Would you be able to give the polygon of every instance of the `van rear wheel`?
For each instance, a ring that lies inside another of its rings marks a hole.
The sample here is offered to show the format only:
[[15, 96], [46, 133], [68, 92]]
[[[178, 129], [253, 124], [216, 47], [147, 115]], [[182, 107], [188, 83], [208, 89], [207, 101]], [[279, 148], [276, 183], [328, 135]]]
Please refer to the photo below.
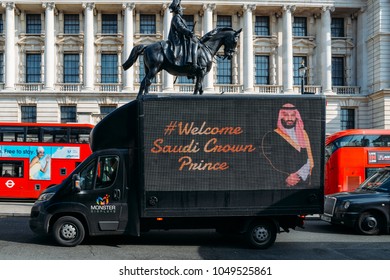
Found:
[[79, 245], [83, 240], [85, 236], [85, 230], [83, 225], [77, 218], [70, 216], [65, 216], [60, 218], [54, 223], [53, 230], [53, 237], [57, 243], [63, 246], [69, 247], [73, 247]]
[[276, 239], [277, 232], [275, 224], [269, 221], [256, 221], [251, 223], [246, 232], [246, 239], [249, 244], [252, 248], [259, 249], [265, 249], [273, 245]]

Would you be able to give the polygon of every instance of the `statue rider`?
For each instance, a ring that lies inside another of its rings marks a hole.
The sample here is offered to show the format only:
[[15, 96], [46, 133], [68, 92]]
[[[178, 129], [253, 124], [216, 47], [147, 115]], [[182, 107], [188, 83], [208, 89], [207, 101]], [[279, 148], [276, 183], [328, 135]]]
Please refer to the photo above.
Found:
[[194, 72], [196, 72], [202, 68], [197, 65], [197, 52], [199, 41], [192, 30], [189, 29], [185, 21], [182, 16], [183, 14], [183, 9], [181, 6], [181, 0], [173, 0], [169, 7], [170, 11], [174, 14], [171, 21], [171, 25], [170, 30], [168, 35], [168, 39], [172, 44], [172, 48], [174, 55], [175, 60], [175, 64], [181, 66], [188, 65], [192, 66]]

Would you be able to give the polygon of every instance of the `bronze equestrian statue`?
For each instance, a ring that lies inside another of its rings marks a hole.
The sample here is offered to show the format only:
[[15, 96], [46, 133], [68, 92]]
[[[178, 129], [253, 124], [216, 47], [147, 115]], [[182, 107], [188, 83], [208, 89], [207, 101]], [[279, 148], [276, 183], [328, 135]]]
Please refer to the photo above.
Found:
[[191, 30], [189, 30], [182, 16], [182, 9], [180, 5], [180, 0], [174, 0], [169, 7], [175, 15], [172, 19], [171, 29], [167, 41], [162, 41], [147, 45], [138, 45], [133, 48], [126, 62], [122, 65], [125, 70], [129, 69], [136, 61], [139, 55], [144, 55], [145, 76], [142, 80], [138, 94], [138, 97], [144, 94], [148, 94], [151, 82], [160, 71], [165, 70], [169, 73], [175, 76], [186, 76], [191, 78], [195, 78], [195, 85], [193, 94], [203, 94], [202, 84], [204, 77], [211, 69], [214, 57], [222, 46], [224, 46], [224, 58], [231, 59], [236, 49], [240, 33], [242, 29], [236, 31], [231, 28], [217, 28], [205, 34], [202, 38], [198, 39]]

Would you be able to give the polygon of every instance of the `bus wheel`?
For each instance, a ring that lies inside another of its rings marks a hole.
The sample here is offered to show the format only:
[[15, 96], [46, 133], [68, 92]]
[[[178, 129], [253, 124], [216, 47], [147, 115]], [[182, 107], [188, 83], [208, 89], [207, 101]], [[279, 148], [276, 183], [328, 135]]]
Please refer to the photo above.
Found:
[[381, 229], [381, 221], [379, 216], [373, 213], [369, 212], [363, 212], [359, 217], [356, 227], [358, 232], [362, 234], [371, 235], [378, 235]]
[[53, 236], [57, 243], [63, 246], [71, 247], [79, 245], [83, 240], [85, 236], [85, 230], [83, 225], [77, 218], [70, 216], [65, 216], [60, 218], [54, 223], [53, 230]]
[[246, 232], [246, 239], [249, 244], [252, 248], [259, 249], [265, 249], [273, 245], [276, 239], [277, 232], [275, 224], [271, 222], [267, 221], [263, 221], [259, 220], [261, 221], [256, 221], [251, 223]]

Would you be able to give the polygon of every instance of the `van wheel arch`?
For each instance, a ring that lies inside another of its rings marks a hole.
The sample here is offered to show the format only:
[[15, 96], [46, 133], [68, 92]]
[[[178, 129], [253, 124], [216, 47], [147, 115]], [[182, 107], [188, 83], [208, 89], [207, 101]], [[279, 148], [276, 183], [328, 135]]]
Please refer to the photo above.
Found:
[[[75, 215], [72, 213], [62, 213], [61, 215], [57, 215], [52, 218], [50, 222], [50, 226], [49, 231], [52, 236], [57, 243], [63, 246], [69, 247], [73, 247], [78, 245], [89, 235], [87, 223], [85, 219], [82, 215]], [[73, 238], [68, 235], [74, 234], [78, 235]], [[65, 233], [67, 236], [62, 235]]]
[[85, 216], [79, 213], [71, 212], [61, 212], [53, 215], [50, 219], [49, 231], [51, 231], [54, 224], [58, 219], [64, 216], [71, 216], [77, 218], [83, 225], [86, 231], [86, 233], [89, 233], [89, 227], [86, 219]]

